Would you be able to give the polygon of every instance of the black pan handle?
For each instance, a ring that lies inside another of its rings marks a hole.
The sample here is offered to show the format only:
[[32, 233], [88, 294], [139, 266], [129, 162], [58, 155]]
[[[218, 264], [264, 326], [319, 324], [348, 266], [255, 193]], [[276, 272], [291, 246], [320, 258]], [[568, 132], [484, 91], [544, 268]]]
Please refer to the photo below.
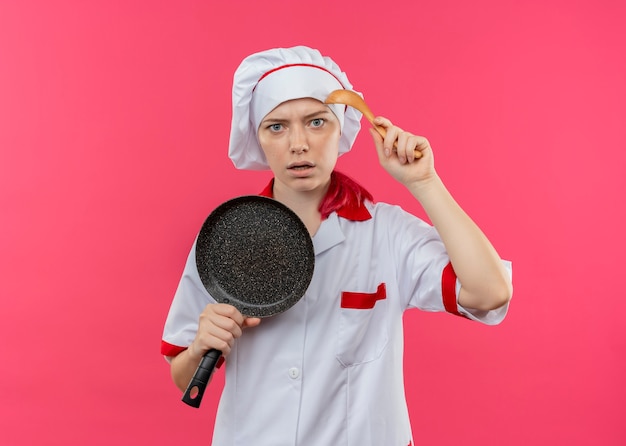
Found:
[[219, 359], [223, 355], [221, 351], [214, 349], [210, 349], [203, 357], [194, 375], [189, 383], [182, 400], [184, 402], [192, 407], [199, 408], [207, 385]]

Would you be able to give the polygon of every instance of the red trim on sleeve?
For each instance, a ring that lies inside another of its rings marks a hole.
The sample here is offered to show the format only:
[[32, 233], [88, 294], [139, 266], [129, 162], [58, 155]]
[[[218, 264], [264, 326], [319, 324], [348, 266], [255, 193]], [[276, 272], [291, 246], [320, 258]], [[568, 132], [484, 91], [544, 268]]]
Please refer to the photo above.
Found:
[[[162, 340], [161, 343], [161, 353], [165, 356], [172, 357], [176, 356], [187, 349], [187, 347], [182, 347], [170, 344]], [[223, 356], [220, 356], [216, 365], [216, 368], [220, 368], [224, 364], [225, 360]]]
[[458, 311], [456, 291], [456, 285], [457, 277], [451, 263], [448, 263], [442, 273], [442, 294], [444, 307], [446, 312], [463, 317], [468, 317]]
[[187, 347], [183, 347], [170, 344], [162, 340], [161, 343], [161, 353], [165, 356], [174, 357], [181, 353], [183, 351], [187, 349]]
[[386, 299], [386, 286], [384, 282], [378, 285], [376, 292], [372, 293], [342, 292], [341, 297], [341, 308], [352, 309], [372, 309], [378, 300], [382, 300]]

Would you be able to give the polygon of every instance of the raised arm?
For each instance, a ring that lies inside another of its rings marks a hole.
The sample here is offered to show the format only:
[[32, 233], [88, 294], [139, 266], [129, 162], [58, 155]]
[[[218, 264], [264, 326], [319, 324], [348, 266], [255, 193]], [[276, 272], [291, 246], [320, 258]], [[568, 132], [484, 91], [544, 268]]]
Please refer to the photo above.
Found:
[[[409, 133], [395, 126], [387, 118], [377, 117], [375, 123], [386, 128], [387, 134], [384, 141], [375, 130], [370, 130], [376, 146], [381, 166], [393, 177], [405, 186], [420, 203], [440, 235], [448, 253], [453, 268], [461, 284], [459, 302], [463, 307], [486, 311], [500, 307], [512, 297], [512, 286], [510, 277], [494, 247], [480, 229], [456, 202], [445, 186], [435, 170], [433, 153], [430, 144], [426, 138]], [[423, 155], [415, 159], [414, 150], [419, 150]], [[393, 148], [393, 142], [397, 140], [397, 150]]]

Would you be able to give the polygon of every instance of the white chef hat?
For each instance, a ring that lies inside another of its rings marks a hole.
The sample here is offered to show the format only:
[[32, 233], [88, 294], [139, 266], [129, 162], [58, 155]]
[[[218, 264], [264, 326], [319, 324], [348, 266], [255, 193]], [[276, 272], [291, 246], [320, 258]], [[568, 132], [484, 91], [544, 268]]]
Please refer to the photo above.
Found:
[[[264, 117], [279, 104], [289, 100], [303, 98], [314, 98], [323, 102], [331, 91], [339, 89], [353, 89], [345, 73], [328, 57], [322, 56], [320, 51], [303, 46], [288, 48], [277, 48], [253, 54], [244, 59], [234, 74], [233, 89], [233, 111], [229, 147], [229, 156], [237, 169], [258, 170], [265, 170], [269, 168], [264, 154], [257, 137], [258, 126]], [[339, 143], [339, 155], [349, 151], [360, 129], [361, 113], [351, 107], [338, 104], [329, 106], [339, 120], [341, 127], [341, 135]]]

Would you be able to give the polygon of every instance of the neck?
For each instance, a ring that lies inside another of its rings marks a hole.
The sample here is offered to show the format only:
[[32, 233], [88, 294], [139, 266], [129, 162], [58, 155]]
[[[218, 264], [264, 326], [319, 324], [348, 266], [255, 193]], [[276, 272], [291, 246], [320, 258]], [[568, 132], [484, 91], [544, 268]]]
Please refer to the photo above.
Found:
[[312, 236], [318, 231], [322, 218], [319, 210], [320, 205], [328, 189], [330, 181], [324, 187], [309, 191], [296, 191], [287, 187], [276, 181], [275, 180], [273, 188], [273, 195], [275, 199], [284, 204], [294, 211], [303, 222]]

